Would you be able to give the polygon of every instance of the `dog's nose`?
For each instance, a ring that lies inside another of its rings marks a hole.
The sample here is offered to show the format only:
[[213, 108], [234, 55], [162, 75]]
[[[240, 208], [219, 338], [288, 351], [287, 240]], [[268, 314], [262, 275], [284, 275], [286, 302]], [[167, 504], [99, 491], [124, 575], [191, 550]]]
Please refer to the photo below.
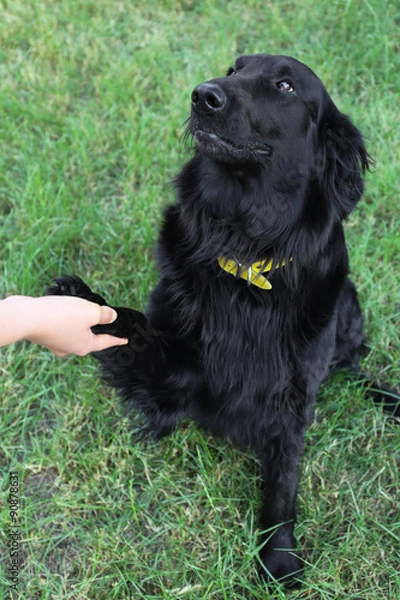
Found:
[[207, 82], [199, 85], [194, 89], [191, 96], [192, 104], [195, 107], [200, 108], [205, 108], [209, 110], [216, 111], [221, 109], [225, 106], [227, 98], [224, 92], [220, 86], [214, 83], [207, 83]]

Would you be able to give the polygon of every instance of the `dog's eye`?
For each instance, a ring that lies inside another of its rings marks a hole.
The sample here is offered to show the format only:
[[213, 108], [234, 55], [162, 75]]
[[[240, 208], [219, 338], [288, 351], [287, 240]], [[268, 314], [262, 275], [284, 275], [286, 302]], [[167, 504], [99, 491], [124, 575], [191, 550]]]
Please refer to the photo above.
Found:
[[227, 72], [227, 76], [231, 76], [232, 75], [236, 72], [234, 67], [230, 67]]
[[276, 84], [279, 90], [286, 92], [293, 92], [294, 90], [294, 89], [290, 82], [286, 80], [281, 80], [283, 81], [280, 81]]

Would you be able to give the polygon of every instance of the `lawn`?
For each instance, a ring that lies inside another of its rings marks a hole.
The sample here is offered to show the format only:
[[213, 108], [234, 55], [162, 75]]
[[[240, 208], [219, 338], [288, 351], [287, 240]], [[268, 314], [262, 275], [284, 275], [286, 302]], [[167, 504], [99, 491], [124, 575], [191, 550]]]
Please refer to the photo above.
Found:
[[[200, 82], [224, 73], [238, 54], [260, 52], [289, 54], [305, 62], [321, 77], [341, 111], [348, 113], [365, 135], [375, 165], [368, 177], [365, 198], [346, 226], [353, 276], [359, 289], [370, 347], [362, 366], [391, 387], [400, 388], [400, 218], [398, 186], [400, 158], [400, 49], [399, 45], [400, 5], [394, 0], [255, 1], [163, 0], [0, 0], [0, 297], [13, 294], [41, 295], [53, 276], [76, 272], [115, 303], [143, 309], [158, 275], [152, 254], [163, 207], [174, 198], [170, 182], [192, 151], [182, 138], [190, 106], [190, 91]], [[92, 358], [59, 358], [39, 347], [23, 342], [0, 350], [0, 464], [2, 485], [0, 499], [0, 597], [30, 600], [143, 600], [259, 600], [269, 597], [256, 575], [258, 489], [258, 465], [251, 454], [244, 456], [224, 441], [211, 439], [189, 424], [159, 444], [132, 445], [128, 421], [121, 418], [116, 397], [100, 380]], [[284, 594], [278, 587], [273, 598], [324, 600], [398, 600], [400, 596], [400, 429], [367, 400], [354, 384], [337, 376], [321, 389], [315, 420], [308, 433], [300, 487], [297, 534], [307, 565], [302, 590]], [[18, 481], [19, 551], [19, 592], [10, 593], [10, 496], [11, 482]]]

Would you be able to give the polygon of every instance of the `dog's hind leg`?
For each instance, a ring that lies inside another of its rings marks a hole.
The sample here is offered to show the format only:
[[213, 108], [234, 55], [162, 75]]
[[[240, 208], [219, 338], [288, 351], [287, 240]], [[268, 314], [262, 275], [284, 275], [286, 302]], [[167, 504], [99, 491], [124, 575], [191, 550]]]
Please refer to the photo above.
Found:
[[359, 356], [363, 349], [364, 341], [364, 331], [362, 314], [358, 299], [356, 288], [349, 278], [347, 279], [339, 298], [337, 309], [337, 321], [335, 350], [331, 366], [331, 372], [347, 369], [357, 371], [359, 370]]
[[387, 412], [396, 417], [400, 417], [400, 395], [396, 392], [382, 386], [370, 376], [362, 372], [359, 362], [359, 356], [364, 350], [364, 340], [363, 321], [356, 289], [353, 283], [347, 279], [339, 300], [337, 314], [336, 347], [331, 367], [331, 372], [343, 371], [352, 379], [360, 383], [365, 389], [367, 394]]

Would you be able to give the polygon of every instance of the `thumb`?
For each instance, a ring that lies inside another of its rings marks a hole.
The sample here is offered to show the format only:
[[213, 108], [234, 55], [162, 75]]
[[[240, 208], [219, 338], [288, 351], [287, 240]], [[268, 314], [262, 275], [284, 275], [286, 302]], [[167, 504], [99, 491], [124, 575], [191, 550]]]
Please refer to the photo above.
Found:
[[112, 308], [108, 306], [102, 306], [100, 307], [101, 309], [100, 318], [98, 322], [99, 325], [109, 324], [113, 322], [117, 319], [117, 312]]

